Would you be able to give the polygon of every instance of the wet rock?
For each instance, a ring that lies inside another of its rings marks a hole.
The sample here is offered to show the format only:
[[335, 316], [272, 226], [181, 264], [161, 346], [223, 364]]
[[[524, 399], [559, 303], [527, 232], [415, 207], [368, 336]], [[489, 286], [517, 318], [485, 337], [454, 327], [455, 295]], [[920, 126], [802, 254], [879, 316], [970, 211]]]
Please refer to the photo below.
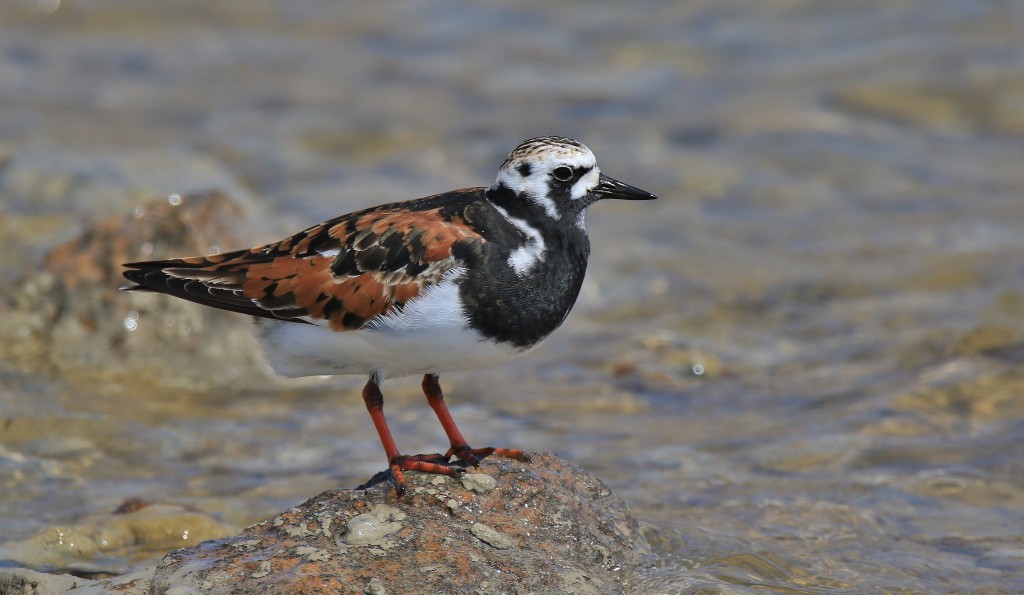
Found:
[[87, 227], [81, 235], [55, 247], [38, 267], [33, 267], [6, 297], [0, 300], [0, 335], [14, 339], [0, 344], [0, 355], [17, 362], [28, 371], [54, 370], [67, 374], [84, 374], [93, 379], [132, 379], [177, 387], [204, 386], [231, 381], [259, 380], [270, 376], [259, 355], [246, 317], [205, 308], [162, 295], [117, 291], [126, 283], [120, 274], [122, 262], [209, 253], [217, 250], [216, 240], [229, 247], [250, 245], [250, 241], [237, 236], [243, 216], [242, 207], [224, 193], [211, 192], [160, 199], [134, 208], [131, 212], [103, 219]]
[[150, 504], [134, 499], [128, 501], [112, 513], [91, 516], [74, 525], [50, 527], [23, 541], [0, 544], [0, 559], [12, 560], [30, 567], [62, 570], [85, 576], [110, 576], [111, 570], [107, 567], [99, 565], [94, 561], [131, 552], [134, 557], [141, 558], [182, 545], [226, 536], [234, 533], [238, 529], [206, 514], [177, 505], [163, 504]]
[[831, 101], [838, 108], [856, 115], [864, 115], [932, 129], [1013, 134], [1018, 135], [1024, 132], [1024, 117], [1020, 106], [1024, 91], [1024, 80], [1008, 77], [1001, 80], [986, 81], [971, 85], [941, 85], [926, 83], [873, 83], [849, 88], [835, 95]]
[[[959, 418], [987, 421], [1006, 420], [1024, 415], [1024, 399], [1019, 398], [1024, 392], [1024, 381], [1014, 369], [1006, 372], [964, 374], [961, 378], [954, 374], [948, 379], [939, 380], [930, 385], [919, 386], [909, 392], [901, 394], [893, 400], [892, 407], [894, 411], [923, 413], [935, 416], [953, 416], [946, 419], [947, 423]], [[934, 424], [939, 419], [932, 419]]]
[[[622, 350], [610, 358], [610, 373], [616, 380], [617, 385], [632, 391], [661, 391], [676, 392], [688, 390], [697, 378], [725, 376], [729, 371], [716, 354], [689, 346], [682, 338], [669, 330], [638, 337], [635, 345]], [[641, 401], [638, 408], [643, 406]]]
[[[535, 455], [532, 463], [487, 459], [481, 469], [497, 481], [494, 489], [481, 494], [452, 481], [436, 482], [436, 476], [408, 472], [409, 492], [398, 500], [390, 482], [379, 483], [365, 490], [332, 490], [321, 494], [295, 508], [246, 529], [241, 535], [173, 551], [155, 568], [150, 589], [158, 593], [173, 589], [211, 593], [243, 592], [488, 593], [511, 592], [560, 593], [617, 593], [646, 546], [624, 503], [594, 477], [550, 455]], [[102, 580], [92, 588], [113, 584]]]
[[984, 324], [966, 330], [956, 329], [931, 329], [918, 340], [901, 348], [896, 358], [902, 369], [915, 370], [932, 365], [946, 363], [958, 359], [980, 357], [1014, 363], [1024, 359], [1024, 334], [1018, 326], [1010, 325]]
[[957, 355], [965, 356], [984, 355], [998, 353], [1012, 347], [1020, 345], [1022, 341], [1022, 334], [1019, 328], [1015, 326], [984, 325], [973, 329], [961, 337], [955, 348]]
[[93, 581], [65, 574], [51, 574], [38, 572], [23, 568], [0, 568], [0, 593], [12, 595], [47, 595], [65, 592], [80, 586], [93, 584]]

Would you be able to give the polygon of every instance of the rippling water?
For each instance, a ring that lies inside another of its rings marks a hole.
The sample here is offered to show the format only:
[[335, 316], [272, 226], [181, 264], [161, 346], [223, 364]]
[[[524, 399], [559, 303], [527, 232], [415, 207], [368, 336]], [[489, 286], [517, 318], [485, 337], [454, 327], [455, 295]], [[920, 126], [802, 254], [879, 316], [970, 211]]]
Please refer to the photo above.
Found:
[[[1024, 195], [1024, 11], [1020, 3], [980, 0], [692, 2], [528, 2], [506, 7], [440, 2], [337, 7], [334, 2], [24, 2], [0, 8], [0, 274], [8, 322], [23, 279], [48, 251], [99, 217], [127, 213], [150, 198], [220, 187], [244, 203], [250, 213], [231, 248], [247, 246], [362, 206], [488, 183], [503, 155], [525, 137], [555, 133], [579, 137], [594, 150], [604, 171], [661, 195], [658, 203], [598, 205], [588, 218], [595, 251], [583, 296], [565, 327], [532, 355], [511, 365], [443, 377], [454, 414], [470, 440], [554, 452], [604, 477], [646, 525], [655, 555], [632, 582], [636, 592], [1016, 592], [1024, 582]], [[36, 330], [8, 324], [0, 367], [0, 535], [10, 543], [111, 510], [133, 497], [196, 508], [237, 526], [255, 522], [329, 487], [357, 485], [384, 466], [377, 440], [357, 393], [361, 379], [254, 384], [237, 356], [131, 375], [85, 335], [68, 349], [95, 352], [86, 369], [69, 369], [20, 347]], [[434, 452], [444, 438], [411, 379], [387, 384], [388, 413], [404, 450]], [[38, 566], [68, 564], [100, 573], [155, 559], [165, 549], [134, 546], [75, 562], [34, 560]], [[119, 301], [108, 316], [125, 321], [130, 308]], [[146, 346], [155, 353], [177, 347], [172, 342]]]

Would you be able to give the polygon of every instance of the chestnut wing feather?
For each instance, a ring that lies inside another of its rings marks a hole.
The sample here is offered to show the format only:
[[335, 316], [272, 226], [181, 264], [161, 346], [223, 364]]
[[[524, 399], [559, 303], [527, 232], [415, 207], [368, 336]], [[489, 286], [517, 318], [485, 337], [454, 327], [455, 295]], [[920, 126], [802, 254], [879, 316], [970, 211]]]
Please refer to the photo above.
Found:
[[[125, 277], [138, 285], [130, 288], [161, 292], [206, 305], [260, 317], [306, 322], [324, 319], [334, 331], [359, 329], [374, 318], [399, 308], [462, 263], [455, 255], [459, 245], [485, 242], [465, 221], [459, 208], [451, 208], [450, 200], [435, 208], [423, 208], [426, 198], [403, 209], [403, 205], [384, 206], [343, 216], [310, 228], [280, 242], [245, 250], [209, 256], [126, 264]], [[452, 193], [461, 196], [471, 191]]]

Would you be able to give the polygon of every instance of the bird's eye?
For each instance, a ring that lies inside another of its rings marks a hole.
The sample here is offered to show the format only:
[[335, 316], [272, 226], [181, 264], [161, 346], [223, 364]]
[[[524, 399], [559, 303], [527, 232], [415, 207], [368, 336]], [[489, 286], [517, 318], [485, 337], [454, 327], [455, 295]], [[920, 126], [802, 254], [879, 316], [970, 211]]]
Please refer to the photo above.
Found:
[[571, 168], [567, 166], [559, 166], [552, 171], [552, 176], [556, 179], [563, 182], [568, 181], [572, 178], [573, 172]]

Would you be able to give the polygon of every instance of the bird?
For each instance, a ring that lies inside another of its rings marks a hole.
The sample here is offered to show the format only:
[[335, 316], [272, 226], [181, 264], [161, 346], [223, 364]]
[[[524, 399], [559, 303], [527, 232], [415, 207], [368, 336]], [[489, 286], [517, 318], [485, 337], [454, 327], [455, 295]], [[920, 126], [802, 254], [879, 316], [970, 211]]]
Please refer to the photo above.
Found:
[[[127, 290], [156, 292], [255, 317], [258, 337], [271, 367], [281, 376], [365, 375], [362, 396], [388, 460], [388, 470], [399, 497], [406, 491], [405, 470], [457, 476], [489, 455], [529, 461], [527, 453], [516, 448], [471, 448], [449, 414], [439, 382], [439, 374], [505, 362], [529, 352], [563, 323], [580, 293], [591, 249], [585, 218], [588, 207], [603, 199], [650, 200], [657, 196], [603, 174], [592, 151], [581, 142], [563, 136], [543, 136], [523, 141], [504, 159], [491, 186], [466, 188], [417, 199], [381, 205], [335, 217], [277, 242], [240, 250], [194, 257], [126, 263], [123, 275], [132, 284]], [[422, 389], [450, 443], [446, 454], [402, 455], [384, 416], [381, 384], [388, 378], [423, 374]]]

